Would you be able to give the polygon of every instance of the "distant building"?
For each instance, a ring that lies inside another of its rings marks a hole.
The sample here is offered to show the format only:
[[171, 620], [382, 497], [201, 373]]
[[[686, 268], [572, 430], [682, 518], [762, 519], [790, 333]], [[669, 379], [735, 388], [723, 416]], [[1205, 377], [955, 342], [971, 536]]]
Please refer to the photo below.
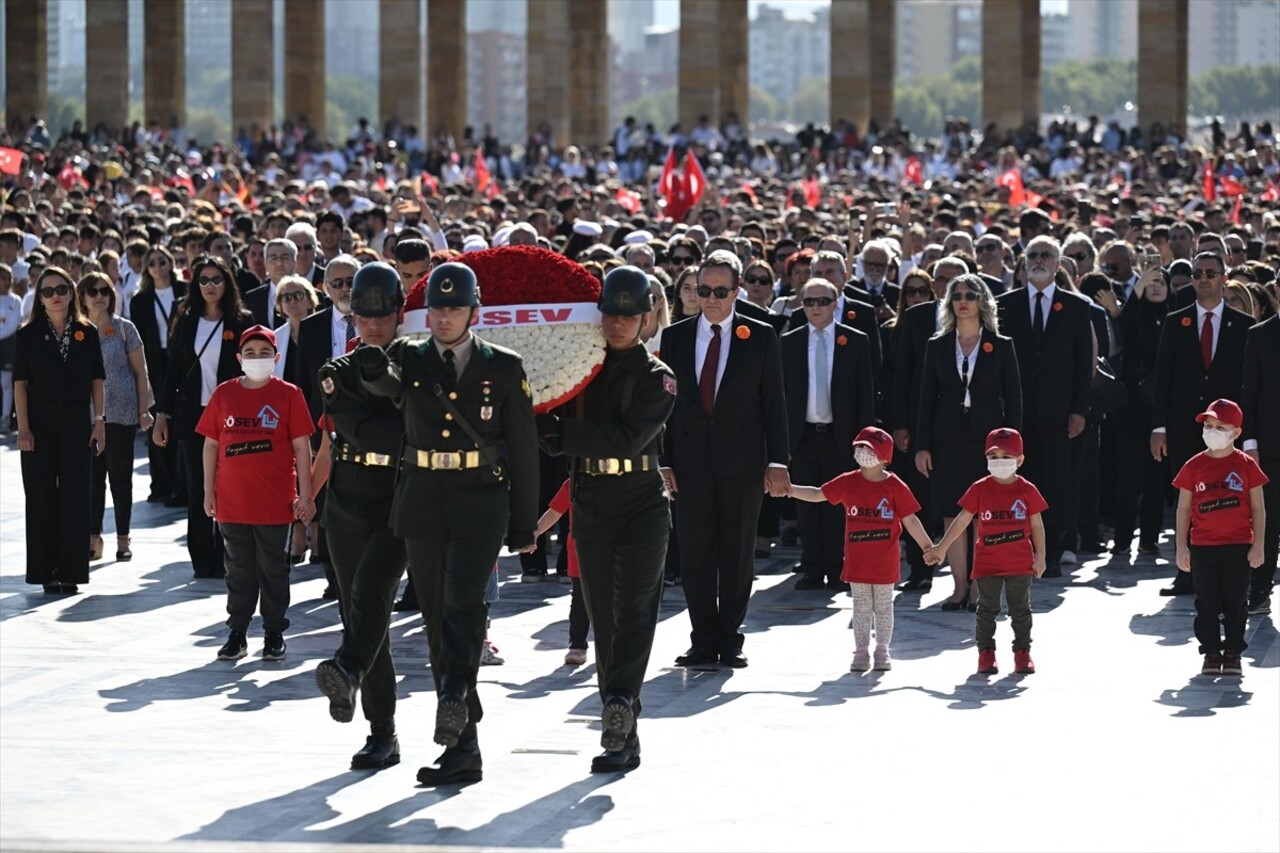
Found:
[[749, 24], [749, 83], [760, 88], [782, 103], [788, 101], [804, 81], [811, 78], [828, 78], [830, 71], [830, 18], [828, 9], [818, 9], [808, 20], [794, 20], [786, 17], [782, 8], [766, 4], [759, 7], [756, 17]]
[[896, 76], [899, 82], [946, 75], [955, 63], [964, 57], [980, 55], [982, 35], [982, 0], [901, 0], [897, 4], [895, 35], [896, 49]]
[[467, 85], [468, 89], [468, 122], [473, 128], [476, 139], [483, 137], [485, 123], [490, 124], [503, 145], [523, 143], [527, 136], [526, 102], [527, 98], [527, 50], [525, 34], [491, 30], [468, 33]]

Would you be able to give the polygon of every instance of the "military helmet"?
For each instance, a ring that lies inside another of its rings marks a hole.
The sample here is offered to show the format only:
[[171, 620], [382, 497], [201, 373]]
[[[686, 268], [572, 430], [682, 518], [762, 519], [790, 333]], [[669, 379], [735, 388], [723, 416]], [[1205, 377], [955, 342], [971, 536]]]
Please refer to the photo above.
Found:
[[631, 265], [626, 265], [612, 269], [605, 275], [597, 308], [604, 314], [624, 316], [634, 316], [648, 313], [652, 309], [653, 301], [649, 277], [643, 270]]
[[427, 283], [426, 298], [426, 307], [431, 308], [458, 307], [476, 307], [480, 305], [480, 293], [476, 275], [470, 267], [460, 263], [451, 262], [439, 265], [432, 270]]
[[405, 297], [399, 275], [394, 268], [384, 262], [372, 262], [361, 267], [356, 271], [352, 287], [350, 303], [352, 314], [368, 317], [381, 317], [396, 313], [400, 310], [404, 303]]

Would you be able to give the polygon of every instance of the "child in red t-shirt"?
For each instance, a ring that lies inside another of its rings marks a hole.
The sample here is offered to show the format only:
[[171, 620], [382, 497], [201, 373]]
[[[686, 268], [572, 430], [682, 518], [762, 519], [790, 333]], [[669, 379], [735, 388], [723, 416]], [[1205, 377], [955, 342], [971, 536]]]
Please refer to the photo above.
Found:
[[205, 437], [203, 456], [205, 513], [217, 522], [225, 544], [229, 638], [218, 654], [219, 660], [236, 660], [247, 655], [246, 633], [260, 599], [264, 634], [263, 660], [281, 660], [285, 655], [284, 630], [288, 628], [290, 527], [295, 518], [308, 523], [316, 512], [311, 493], [310, 450], [311, 418], [300, 389], [272, 375], [279, 356], [273, 331], [257, 324], [241, 333], [239, 358], [245, 376], [222, 383], [215, 390], [195, 430]]
[[1242, 675], [1241, 652], [1248, 646], [1244, 638], [1251, 567], [1257, 570], [1264, 561], [1265, 516], [1263, 486], [1270, 481], [1253, 458], [1233, 446], [1241, 432], [1242, 411], [1235, 402], [1219, 398], [1195, 419], [1203, 425], [1203, 439], [1208, 449], [1187, 460], [1172, 482], [1180, 490], [1176, 514], [1176, 562], [1180, 571], [1190, 572], [1196, 597], [1194, 631], [1203, 659], [1202, 675]]
[[997, 674], [994, 634], [1002, 592], [1005, 597], [1014, 634], [1013, 646], [1016, 672], [1024, 675], [1036, 672], [1030, 653], [1032, 618], [1030, 595], [1032, 577], [1041, 577], [1045, 570], [1045, 537], [1041, 513], [1049, 507], [1035, 486], [1015, 473], [1024, 461], [1022, 436], [1015, 429], [1001, 428], [991, 431], [986, 438], [986, 452], [989, 475], [975, 482], [959, 500], [960, 511], [938, 544], [927, 550], [926, 562], [935, 565], [941, 562], [949, 545], [962, 535], [975, 516], [978, 520], [972, 576], [978, 588], [976, 631], [980, 674]]
[[885, 468], [892, 458], [894, 443], [889, 433], [874, 427], [867, 427], [860, 432], [853, 443], [854, 456], [860, 470], [842, 474], [820, 487], [792, 485], [791, 497], [811, 502], [825, 502], [846, 507], [846, 537], [842, 581], [851, 583], [855, 650], [850, 672], [865, 672], [871, 664], [869, 649], [873, 619], [877, 641], [873, 669], [880, 671], [891, 670], [890, 646], [893, 630], [893, 592], [900, 573], [900, 535], [904, 526], [923, 550], [931, 546], [928, 537], [916, 514], [920, 506], [904, 482]]
[[[572, 582], [569, 628], [569, 647], [565, 657], [565, 664], [573, 666], [585, 664], [587, 660], [587, 637], [590, 625], [580, 585], [580, 573], [575, 544], [572, 533], [572, 515], [570, 514], [569, 532], [563, 546], [566, 550], [568, 575]], [[554, 527], [571, 508], [570, 481], [566, 479], [550, 502], [548, 508], [538, 521], [534, 536], [535, 541]], [[523, 549], [522, 553], [531, 553], [536, 549], [536, 544]]]

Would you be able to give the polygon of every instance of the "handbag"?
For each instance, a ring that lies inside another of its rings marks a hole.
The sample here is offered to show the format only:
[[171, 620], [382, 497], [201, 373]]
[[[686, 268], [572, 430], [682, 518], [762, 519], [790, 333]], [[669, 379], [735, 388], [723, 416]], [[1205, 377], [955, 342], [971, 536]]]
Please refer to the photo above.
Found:
[[1103, 416], [1121, 408], [1129, 403], [1129, 392], [1123, 381], [1118, 378], [1108, 359], [1104, 355], [1097, 358], [1096, 368], [1092, 381], [1090, 406], [1092, 414], [1096, 416]]

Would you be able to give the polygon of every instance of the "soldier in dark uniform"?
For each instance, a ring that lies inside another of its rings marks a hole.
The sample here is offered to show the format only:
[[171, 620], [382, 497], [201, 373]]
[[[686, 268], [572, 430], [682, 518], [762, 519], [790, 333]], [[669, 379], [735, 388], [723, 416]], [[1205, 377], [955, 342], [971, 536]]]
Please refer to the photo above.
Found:
[[635, 768], [641, 761], [635, 721], [641, 710], [640, 694], [657, 624], [671, 515], [658, 464], [662, 434], [675, 403], [675, 379], [672, 371], [640, 344], [641, 321], [651, 308], [652, 298], [647, 275], [636, 267], [626, 266], [611, 270], [604, 280], [599, 305], [608, 348], [603, 369], [578, 398], [555, 414], [538, 416], [539, 437], [548, 452], [570, 455], [573, 481], [572, 528], [579, 560], [583, 596], [594, 631], [599, 690], [603, 701], [603, 753], [592, 760], [591, 772], [617, 772]]
[[404, 414], [406, 437], [391, 510], [393, 531], [406, 541], [410, 572], [427, 626], [432, 672], [438, 699], [434, 740], [447, 748], [434, 766], [420, 769], [417, 780], [426, 785], [479, 781], [483, 772], [476, 731], [483, 712], [475, 687], [486, 624], [485, 588], [504, 541], [512, 551], [532, 543], [537, 511], [538, 477], [537, 439], [530, 390], [519, 354], [473, 337], [469, 328], [480, 306], [480, 289], [473, 272], [463, 264], [449, 263], [437, 267], [428, 278], [426, 300], [433, 336], [426, 342], [399, 341], [387, 350], [363, 345], [352, 353], [367, 390], [396, 400]]
[[[352, 757], [351, 769], [379, 769], [397, 764], [400, 759], [394, 719], [397, 691], [388, 635], [391, 604], [407, 563], [405, 544], [391, 529], [391, 508], [405, 419], [391, 398], [370, 394], [361, 381], [360, 371], [349, 354], [328, 361], [319, 369], [319, 388], [328, 424], [331, 465], [323, 522], [340, 595], [344, 628], [341, 646], [334, 658], [320, 663], [315, 673], [318, 686], [330, 700], [330, 715], [340, 723], [352, 721], [357, 693], [362, 686], [361, 706], [372, 731], [364, 747]], [[364, 345], [385, 349], [394, 341], [404, 294], [397, 271], [385, 263], [370, 263], [356, 272], [350, 299], [357, 334]]]

